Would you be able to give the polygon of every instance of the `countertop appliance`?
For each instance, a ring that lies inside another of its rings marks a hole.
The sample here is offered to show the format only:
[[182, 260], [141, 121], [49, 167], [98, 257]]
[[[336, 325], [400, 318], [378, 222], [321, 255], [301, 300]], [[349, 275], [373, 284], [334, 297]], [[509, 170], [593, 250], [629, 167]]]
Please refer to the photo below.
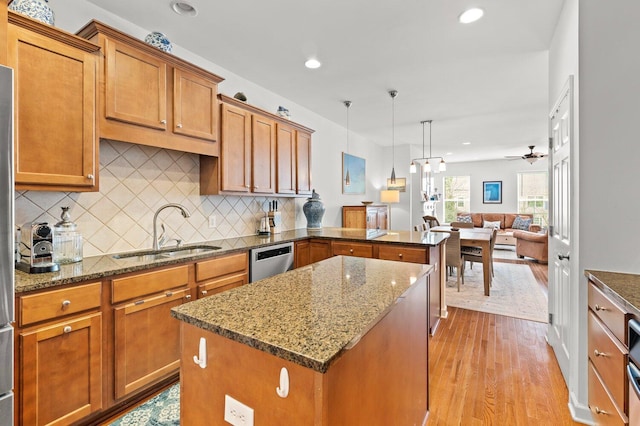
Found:
[[289, 270], [293, 269], [294, 259], [294, 249], [293, 242], [291, 242], [253, 249], [250, 252], [250, 260], [249, 281], [253, 282], [285, 272]]
[[628, 398], [629, 400], [629, 426], [636, 426], [640, 425], [640, 322], [634, 319], [628, 321], [629, 357], [629, 362], [627, 366], [627, 374], [629, 382]]
[[0, 216], [0, 361], [0, 416], [0, 426], [13, 426], [14, 422], [13, 417], [14, 396], [12, 391], [13, 387], [13, 356], [14, 352], [13, 343], [13, 329], [10, 323], [14, 321], [14, 287], [15, 273], [14, 268], [15, 256], [14, 191], [13, 147], [13, 70], [6, 67], [0, 66], [0, 186], [0, 211], [4, 212]]

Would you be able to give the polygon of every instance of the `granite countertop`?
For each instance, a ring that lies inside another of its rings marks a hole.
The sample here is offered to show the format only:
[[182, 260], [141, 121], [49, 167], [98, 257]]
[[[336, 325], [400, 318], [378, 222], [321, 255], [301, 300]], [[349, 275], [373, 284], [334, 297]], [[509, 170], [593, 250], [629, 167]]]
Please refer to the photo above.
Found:
[[181, 263], [220, 256], [274, 244], [310, 238], [320, 238], [339, 239], [357, 241], [374, 241], [392, 244], [411, 244], [433, 246], [440, 244], [448, 235], [442, 235], [438, 233], [399, 231], [383, 231], [343, 228], [324, 228], [317, 230], [308, 230], [303, 228], [265, 236], [255, 235], [187, 244], [185, 247], [192, 245], [211, 245], [220, 247], [220, 250], [166, 259], [159, 259], [151, 261], [134, 257], [122, 259], [115, 259], [112, 254], [84, 258], [81, 262], [64, 265], [60, 265], [60, 271], [50, 273], [30, 274], [16, 270], [15, 274], [15, 290], [16, 294], [89, 280], [99, 280], [110, 276]]
[[596, 283], [599, 287], [612, 297], [623, 307], [629, 312], [640, 317], [640, 275], [636, 274], [591, 270], [585, 270], [585, 276]]
[[429, 273], [433, 266], [383, 260], [338, 256], [263, 280], [173, 308], [172, 316], [188, 323], [322, 373], [326, 372], [333, 361], [347, 348], [354, 344], [392, 308], [398, 298], [421, 277]]

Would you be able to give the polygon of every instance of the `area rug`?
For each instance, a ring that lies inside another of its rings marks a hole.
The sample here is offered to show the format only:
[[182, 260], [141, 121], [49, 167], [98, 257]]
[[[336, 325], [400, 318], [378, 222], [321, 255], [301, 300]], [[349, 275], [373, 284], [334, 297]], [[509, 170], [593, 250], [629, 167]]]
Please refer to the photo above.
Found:
[[179, 426], [180, 422], [180, 388], [178, 383], [157, 395], [138, 407], [129, 412], [111, 424], [111, 426]]
[[465, 271], [465, 284], [460, 286], [461, 290], [457, 292], [456, 278], [455, 274], [447, 277], [445, 300], [447, 305], [460, 308], [513, 317], [545, 323], [548, 321], [548, 305], [547, 298], [534, 277], [529, 265], [503, 262], [494, 262], [495, 275], [490, 290], [490, 296], [484, 296], [483, 273], [482, 264], [475, 262], [471, 270], [468, 262]]

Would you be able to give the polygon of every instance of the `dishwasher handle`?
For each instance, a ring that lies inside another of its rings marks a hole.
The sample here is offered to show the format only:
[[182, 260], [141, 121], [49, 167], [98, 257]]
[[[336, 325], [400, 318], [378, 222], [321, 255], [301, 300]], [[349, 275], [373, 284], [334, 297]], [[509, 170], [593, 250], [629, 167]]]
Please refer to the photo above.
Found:
[[635, 393], [636, 397], [640, 399], [640, 369], [630, 362], [627, 366], [627, 375], [630, 383], [630, 387], [632, 388]]

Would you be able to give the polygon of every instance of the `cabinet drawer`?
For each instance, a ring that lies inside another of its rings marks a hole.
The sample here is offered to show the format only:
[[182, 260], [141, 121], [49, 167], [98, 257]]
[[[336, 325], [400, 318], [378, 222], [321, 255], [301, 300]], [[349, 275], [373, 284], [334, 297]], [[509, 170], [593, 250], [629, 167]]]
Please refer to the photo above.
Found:
[[608, 297], [598, 288], [592, 283], [589, 284], [588, 301], [589, 307], [612, 333], [622, 342], [626, 342], [627, 315], [623, 309]]
[[609, 396], [593, 364], [589, 360], [588, 377], [588, 399], [589, 405], [593, 418], [598, 425], [627, 425], [627, 418], [625, 414], [621, 412]]
[[624, 407], [625, 401], [627, 350], [606, 328], [603, 323], [598, 320], [596, 315], [590, 311], [588, 315], [588, 351], [589, 357], [592, 363], [597, 370], [604, 385], [605, 385], [613, 399], [619, 407]]
[[247, 272], [248, 268], [248, 253], [246, 252], [236, 254], [217, 258], [201, 262], [196, 263], [196, 280], [200, 281], [233, 273]]
[[198, 298], [201, 298], [209, 296], [237, 287], [244, 285], [248, 283], [248, 274], [244, 273], [244, 274], [235, 275], [220, 279], [211, 281], [203, 284], [198, 285]]
[[427, 249], [409, 247], [386, 244], [381, 244], [378, 248], [378, 257], [379, 259], [400, 261], [425, 264], [427, 263]]
[[185, 265], [177, 267], [138, 274], [127, 277], [112, 280], [112, 302], [115, 303], [134, 298], [154, 293], [188, 284], [188, 266]]
[[101, 305], [101, 282], [95, 282], [74, 287], [57, 290], [31, 295], [21, 296], [19, 300], [20, 310], [19, 322], [21, 326], [41, 321], [60, 317], [98, 307]]
[[371, 244], [358, 243], [342, 242], [335, 242], [335, 240], [332, 244], [333, 256], [341, 255], [352, 256], [368, 258], [373, 258], [373, 249]]

